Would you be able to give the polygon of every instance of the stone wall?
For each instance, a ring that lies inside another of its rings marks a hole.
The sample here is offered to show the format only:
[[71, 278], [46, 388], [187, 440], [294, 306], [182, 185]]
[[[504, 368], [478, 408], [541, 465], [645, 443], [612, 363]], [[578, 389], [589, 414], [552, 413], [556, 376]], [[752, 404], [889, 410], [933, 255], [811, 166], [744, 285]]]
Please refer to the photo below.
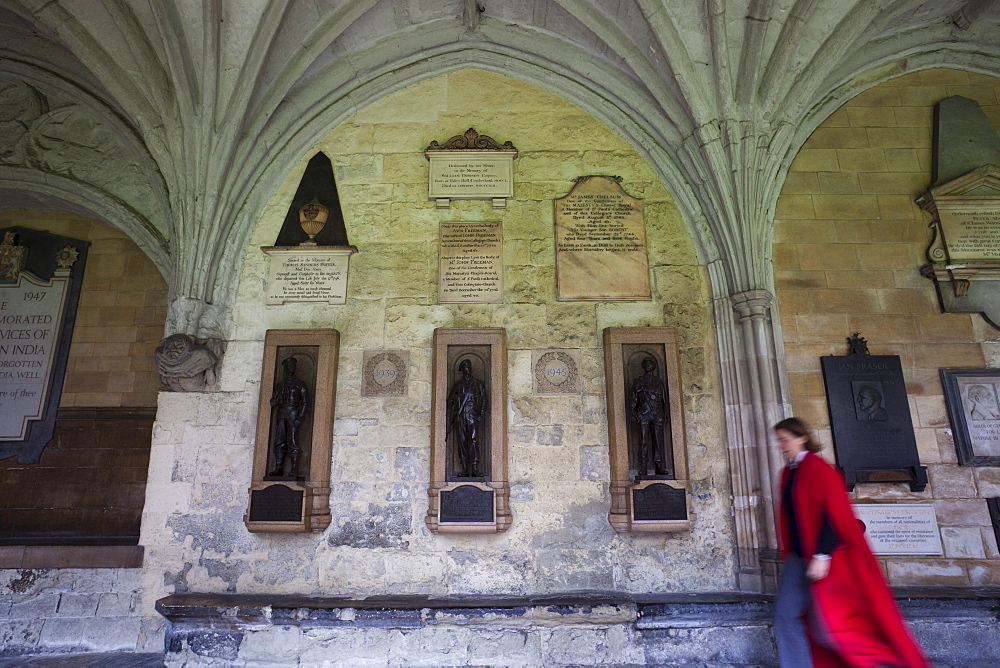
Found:
[[902, 484], [859, 484], [853, 496], [859, 501], [934, 502], [945, 552], [941, 558], [900, 557], [883, 559], [893, 585], [922, 584], [975, 585], [1000, 583], [1000, 561], [985, 498], [1000, 495], [1000, 468], [957, 467], [957, 458], [937, 369], [995, 366], [1000, 362], [1000, 334], [978, 314], [942, 314], [933, 282], [921, 276], [919, 269], [928, 262], [924, 253], [931, 240], [928, 215], [916, 206], [913, 199], [927, 190], [931, 182], [932, 130], [935, 103], [952, 94], [976, 99], [993, 122], [1000, 127], [1000, 80], [972, 73], [935, 69], [898, 77], [867, 90], [830, 116], [812, 135], [793, 162], [777, 206], [774, 254], [774, 269], [794, 412], [816, 427], [828, 455], [832, 458], [832, 441], [819, 357], [847, 354], [846, 337], [857, 330], [868, 339], [872, 354], [900, 355], [921, 463], [928, 466], [930, 483], [924, 493], [911, 493]]
[[[262, 297], [268, 264], [259, 246], [272, 245], [310, 153], [292, 168], [264, 212], [246, 255], [220, 392], [207, 395], [161, 394], [141, 542], [147, 547], [145, 613], [153, 619], [152, 600], [173, 592], [302, 593], [340, 595], [379, 593], [533, 593], [588, 589], [638, 592], [730, 589], [734, 587], [727, 469], [706, 274], [674, 203], [654, 173], [620, 137], [585, 112], [538, 88], [484, 71], [464, 71], [415, 84], [362, 109], [317, 144], [333, 161], [350, 241], [360, 249], [351, 261], [348, 301], [344, 306], [297, 304], [265, 307]], [[609, 525], [609, 470], [601, 334], [604, 327], [623, 325], [668, 325], [679, 329], [694, 529], [682, 535], [616, 535]], [[319, 535], [251, 534], [244, 527], [264, 333], [268, 328], [338, 328], [341, 338], [332, 475], [332, 527]], [[430, 438], [431, 343], [434, 327], [506, 327], [509, 351], [509, 449], [513, 528], [500, 535], [432, 535], [425, 526]], [[644, 199], [654, 299], [642, 302], [556, 302], [555, 295], [552, 200], [569, 192], [574, 177], [593, 173], [621, 175], [626, 192]], [[427, 162], [421, 153], [433, 139], [441, 142], [471, 127], [500, 141], [511, 140], [521, 153], [515, 161], [515, 194], [505, 210], [493, 210], [488, 202], [453, 202], [450, 209], [438, 209], [427, 198]], [[462, 220], [503, 222], [504, 303], [440, 306], [436, 301], [438, 223]], [[583, 394], [564, 397], [532, 397], [529, 367], [533, 348], [582, 348]], [[409, 349], [411, 373], [408, 396], [393, 399], [360, 396], [362, 354], [365, 349]]]

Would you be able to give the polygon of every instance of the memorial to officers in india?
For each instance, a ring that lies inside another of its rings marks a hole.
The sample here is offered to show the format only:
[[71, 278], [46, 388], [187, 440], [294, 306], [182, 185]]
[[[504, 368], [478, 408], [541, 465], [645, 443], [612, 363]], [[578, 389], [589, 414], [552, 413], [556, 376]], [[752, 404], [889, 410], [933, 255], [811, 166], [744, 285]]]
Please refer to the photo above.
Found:
[[769, 618], [778, 565], [774, 489], [782, 464], [770, 427], [793, 413], [815, 426], [825, 457], [841, 469], [873, 550], [916, 636], [935, 663], [992, 665], [1000, 659], [996, 613], [1000, 580], [1000, 278], [1000, 5], [980, 0], [861, 2], [484, 0], [221, 3], [0, 0], [0, 658], [79, 652], [165, 652], [169, 664], [401, 664], [776, 663]]

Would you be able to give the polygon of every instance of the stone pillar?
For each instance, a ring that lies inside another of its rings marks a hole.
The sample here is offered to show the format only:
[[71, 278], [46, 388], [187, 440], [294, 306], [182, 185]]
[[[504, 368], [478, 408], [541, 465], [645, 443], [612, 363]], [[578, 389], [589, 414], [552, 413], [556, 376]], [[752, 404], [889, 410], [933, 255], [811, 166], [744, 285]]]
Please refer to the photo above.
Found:
[[[725, 411], [737, 554], [737, 586], [744, 591], [772, 591], [776, 583], [777, 560], [773, 489], [781, 465], [780, 456], [771, 445], [771, 426], [789, 413], [784, 372], [778, 361], [783, 359], [780, 337], [775, 337], [774, 296], [767, 290], [751, 290], [729, 295], [723, 290], [717, 290], [714, 305]], [[709, 266], [713, 287], [720, 287], [725, 279], [722, 268], [717, 263]]]

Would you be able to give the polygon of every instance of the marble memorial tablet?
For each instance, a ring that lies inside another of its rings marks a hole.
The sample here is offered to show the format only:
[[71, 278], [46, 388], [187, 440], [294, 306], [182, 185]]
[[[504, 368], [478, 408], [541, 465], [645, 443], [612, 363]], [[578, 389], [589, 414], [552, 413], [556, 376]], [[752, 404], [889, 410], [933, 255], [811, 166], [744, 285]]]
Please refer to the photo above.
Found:
[[0, 254], [0, 460], [16, 455], [19, 463], [37, 463], [43, 450], [52, 439], [82, 282], [88, 242], [23, 228], [13, 227], [1, 231]]
[[537, 395], [555, 395], [580, 394], [581, 388], [580, 368], [581, 364], [581, 352], [577, 349], [556, 349], [554, 350], [538, 350], [532, 351], [532, 363], [533, 393]]
[[270, 256], [270, 266], [266, 297], [266, 304], [282, 304], [286, 302], [326, 302], [332, 304], [346, 304], [349, 258], [357, 250], [352, 247], [344, 247], [304, 250], [300, 247], [263, 247], [262, 250]]
[[585, 176], [579, 178], [569, 194], [555, 201], [555, 234], [557, 299], [561, 301], [586, 300], [650, 300], [651, 295], [642, 200], [628, 195], [621, 186], [619, 177], [601, 176]]
[[440, 225], [439, 240], [439, 266], [438, 303], [502, 303], [502, 241], [501, 222], [445, 222]]
[[984, 260], [1000, 260], [1000, 208], [997, 204], [995, 198], [978, 203], [972, 202], [970, 198], [956, 198], [959, 202], [938, 201], [937, 206], [940, 217], [941, 228], [950, 261], [954, 262]]
[[469, 128], [465, 133], [453, 136], [442, 144], [434, 140], [423, 153], [429, 162], [429, 199], [436, 200], [438, 207], [445, 208], [449, 206], [452, 199], [481, 199], [492, 200], [494, 208], [505, 208], [507, 198], [513, 197], [513, 161], [519, 153], [509, 140], [501, 144], [488, 135], [481, 135], [473, 128]]
[[930, 504], [868, 504], [854, 504], [855, 514], [864, 525], [866, 537], [874, 553], [878, 555], [942, 555], [942, 545], [934, 509]]
[[409, 351], [375, 351], [364, 351], [362, 377], [362, 396], [403, 396], [407, 394], [408, 382]]

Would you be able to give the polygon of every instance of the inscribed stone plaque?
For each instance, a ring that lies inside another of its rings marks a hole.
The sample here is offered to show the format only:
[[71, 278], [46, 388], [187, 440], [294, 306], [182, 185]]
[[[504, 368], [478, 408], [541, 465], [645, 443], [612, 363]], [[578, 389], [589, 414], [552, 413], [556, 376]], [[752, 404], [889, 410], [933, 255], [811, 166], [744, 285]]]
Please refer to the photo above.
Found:
[[369, 350], [364, 352], [363, 359], [362, 382], [362, 396], [402, 396], [407, 395], [408, 381], [409, 351], [398, 350], [394, 351]]
[[431, 154], [430, 165], [429, 198], [470, 199], [508, 198], [513, 196], [513, 179], [512, 175], [513, 155], [500, 155], [476, 152], [472, 155], [463, 155], [456, 152], [443, 152], [438, 155]]
[[46, 403], [47, 391], [54, 365], [54, 354], [61, 323], [69, 278], [54, 278], [50, 281], [39, 281], [29, 274], [21, 273], [19, 281], [0, 290], [0, 407], [0, 440], [19, 440], [24, 439], [30, 420], [41, 419]]
[[942, 545], [933, 506], [928, 504], [869, 504], [854, 504], [855, 513], [864, 526], [866, 537], [874, 553], [878, 555], [942, 555]]
[[926, 483], [926, 469], [920, 465], [901, 365], [899, 357], [892, 355], [848, 355], [844, 356], [825, 356], [821, 359], [837, 462], [843, 470], [849, 487], [859, 482], [909, 482], [913, 491], [921, 491]]
[[939, 369], [947, 408], [953, 429], [953, 436], [959, 463], [964, 466], [1000, 466], [1000, 369], [990, 368], [973, 369]]
[[267, 487], [261, 490], [252, 490], [250, 496], [249, 521], [254, 522], [299, 522], [302, 518], [304, 494], [302, 490], [294, 490], [284, 485], [276, 484]]
[[569, 195], [555, 201], [555, 233], [557, 297], [561, 301], [584, 300], [650, 300], [651, 296], [642, 200], [627, 195], [616, 176], [586, 176], [579, 178]]
[[966, 203], [959, 208], [944, 202], [938, 202], [941, 227], [950, 262], [977, 260], [1000, 260], [1000, 207], [993, 201], [973, 206], [966, 197], [962, 199]]
[[552, 350], [532, 350], [532, 361], [533, 393], [537, 395], [555, 395], [580, 394], [581, 390], [580, 368], [581, 364], [581, 352], [577, 349], [556, 349]]
[[494, 522], [494, 492], [481, 489], [473, 485], [462, 485], [452, 490], [448, 490], [440, 492], [440, 523]]
[[654, 483], [642, 488], [636, 488], [632, 490], [633, 496], [633, 519], [639, 521], [687, 520], [686, 506], [686, 492], [682, 489], [678, 489], [663, 483]]
[[35, 463], [52, 437], [68, 354], [88, 242], [16, 227], [4, 229], [0, 252], [0, 460], [16, 454], [20, 463]]
[[281, 304], [287, 302], [327, 302], [331, 304], [346, 304], [349, 258], [355, 250], [351, 247], [303, 251], [298, 247], [265, 247], [261, 249], [270, 256], [270, 267], [266, 298], [266, 304]]
[[501, 222], [445, 222], [440, 225], [439, 240], [439, 272], [438, 303], [502, 303], [502, 241]]

